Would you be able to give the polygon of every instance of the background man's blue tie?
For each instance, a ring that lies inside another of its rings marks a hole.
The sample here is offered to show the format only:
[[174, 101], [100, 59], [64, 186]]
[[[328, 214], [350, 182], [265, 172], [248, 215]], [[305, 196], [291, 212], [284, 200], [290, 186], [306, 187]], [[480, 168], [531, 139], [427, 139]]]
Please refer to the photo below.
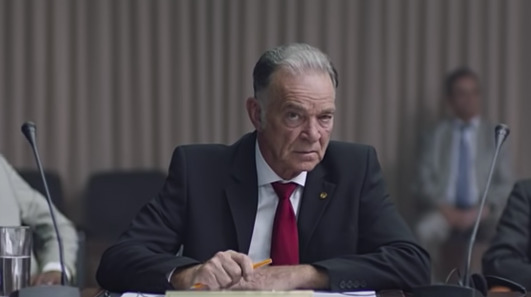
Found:
[[456, 186], [455, 199], [457, 208], [466, 209], [472, 207], [472, 201], [470, 193], [470, 180], [471, 164], [470, 162], [471, 156], [469, 144], [466, 139], [466, 133], [470, 126], [467, 124], [463, 124], [460, 128], [460, 137], [458, 153], [459, 153], [458, 164], [458, 168]]

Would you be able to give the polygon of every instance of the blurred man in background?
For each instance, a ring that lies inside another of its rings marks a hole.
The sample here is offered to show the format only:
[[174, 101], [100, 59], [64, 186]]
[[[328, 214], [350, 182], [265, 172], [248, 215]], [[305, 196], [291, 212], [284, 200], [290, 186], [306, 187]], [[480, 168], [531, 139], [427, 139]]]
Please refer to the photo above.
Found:
[[[491, 162], [495, 149], [494, 125], [481, 117], [481, 94], [478, 76], [468, 68], [461, 68], [449, 73], [445, 83], [445, 97], [452, 113], [451, 117], [440, 122], [425, 138], [421, 149], [419, 178], [417, 185], [423, 215], [420, 219], [416, 229], [421, 242], [431, 254], [434, 268], [437, 269], [437, 261], [440, 255], [439, 248], [449, 239], [468, 239], [478, 213], [479, 201], [486, 183]], [[512, 174], [509, 151], [505, 146], [501, 151], [493, 176], [490, 190], [481, 220], [479, 241], [486, 241], [492, 233], [512, 183]], [[445, 274], [450, 271], [441, 271]]]
[[[6, 160], [1, 154], [0, 157], [0, 226], [29, 226], [33, 234], [33, 251], [31, 259], [31, 265], [32, 285], [52, 285], [61, 283], [61, 269], [59, 259], [59, 249], [46, 198], [37, 191], [31, 188]], [[55, 208], [55, 213], [59, 231], [62, 237], [64, 250], [64, 259], [68, 277], [72, 280], [76, 272], [76, 262], [78, 245], [77, 234], [73, 224], [61, 213]]]

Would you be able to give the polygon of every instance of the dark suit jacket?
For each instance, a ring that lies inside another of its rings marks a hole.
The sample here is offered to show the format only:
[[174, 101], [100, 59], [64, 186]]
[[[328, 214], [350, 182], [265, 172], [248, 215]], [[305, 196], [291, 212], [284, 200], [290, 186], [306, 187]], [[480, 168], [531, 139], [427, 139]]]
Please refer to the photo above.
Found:
[[[143, 208], [117, 243], [104, 253], [97, 274], [98, 281], [102, 287], [112, 291], [128, 291], [161, 292], [172, 288], [166, 277], [175, 267], [180, 268], [208, 260], [217, 252], [230, 249], [244, 253], [248, 253], [257, 209], [258, 192], [255, 159], [256, 133], [244, 136], [232, 146], [216, 145], [192, 145], [179, 147], [174, 151], [166, 183], [158, 197]], [[336, 142], [331, 142], [321, 163], [308, 173], [298, 216], [298, 226], [300, 246], [300, 262], [312, 264], [327, 271], [330, 279], [330, 289], [337, 291], [364, 289], [408, 288], [429, 282], [430, 271], [428, 254], [416, 244], [411, 232], [397, 212], [386, 191], [381, 170], [374, 149], [369, 146]], [[182, 256], [174, 256], [181, 244], [185, 245]], [[320, 199], [320, 192], [328, 192], [327, 199]]]
[[530, 260], [531, 256], [531, 179], [518, 181], [514, 186], [500, 220], [498, 224], [496, 234], [492, 241], [491, 245], [483, 257], [483, 271], [485, 275], [495, 275], [512, 280], [524, 286], [531, 291], [531, 264]]

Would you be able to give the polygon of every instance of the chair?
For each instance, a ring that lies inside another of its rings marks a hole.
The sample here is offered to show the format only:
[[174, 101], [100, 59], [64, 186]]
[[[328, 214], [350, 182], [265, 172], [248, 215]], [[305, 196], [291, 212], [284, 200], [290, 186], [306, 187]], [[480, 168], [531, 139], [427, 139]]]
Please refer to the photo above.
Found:
[[106, 248], [118, 238], [120, 234], [126, 230], [129, 224], [139, 210], [152, 198], [158, 193], [165, 181], [165, 174], [156, 170], [137, 170], [133, 171], [113, 171], [96, 173], [90, 177], [84, 195], [85, 215], [84, 219], [87, 236], [87, 258], [88, 268], [85, 282], [88, 286], [96, 284], [94, 277], [101, 256]]
[[130, 222], [141, 208], [145, 204], [158, 193], [164, 182], [165, 176], [162, 172], [155, 170], [138, 170], [134, 171], [119, 171], [103, 172], [95, 174], [90, 177], [86, 190], [85, 201], [85, 225], [89, 238], [97, 238], [109, 240], [115, 240], [122, 232], [126, 230]]
[[[63, 214], [65, 211], [65, 206], [62, 188], [61, 178], [57, 172], [49, 170], [45, 170], [44, 173], [47, 181], [50, 194], [53, 203]], [[33, 188], [39, 192], [44, 196], [46, 195], [45, 192], [44, 187], [41, 176], [39, 171], [35, 169], [21, 169], [17, 171], [29, 185]]]

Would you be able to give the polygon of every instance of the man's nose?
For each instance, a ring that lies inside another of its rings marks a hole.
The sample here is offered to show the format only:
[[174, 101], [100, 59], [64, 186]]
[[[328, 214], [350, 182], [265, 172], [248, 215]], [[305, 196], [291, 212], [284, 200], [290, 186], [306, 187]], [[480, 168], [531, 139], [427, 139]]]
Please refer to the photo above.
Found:
[[306, 123], [304, 127], [303, 134], [308, 141], [314, 142], [319, 140], [321, 136], [321, 134], [319, 128], [319, 124], [316, 118], [310, 118]]

